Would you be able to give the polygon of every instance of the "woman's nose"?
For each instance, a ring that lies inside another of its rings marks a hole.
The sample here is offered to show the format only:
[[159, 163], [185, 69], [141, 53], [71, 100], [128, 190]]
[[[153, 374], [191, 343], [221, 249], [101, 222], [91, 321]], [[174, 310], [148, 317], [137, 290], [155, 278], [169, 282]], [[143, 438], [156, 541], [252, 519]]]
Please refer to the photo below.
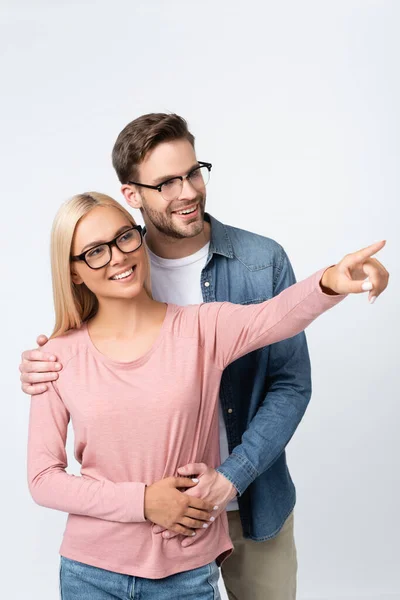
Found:
[[121, 251], [116, 245], [113, 245], [111, 249], [111, 262], [110, 260], [111, 265], [115, 265], [125, 261], [126, 257], [126, 254]]

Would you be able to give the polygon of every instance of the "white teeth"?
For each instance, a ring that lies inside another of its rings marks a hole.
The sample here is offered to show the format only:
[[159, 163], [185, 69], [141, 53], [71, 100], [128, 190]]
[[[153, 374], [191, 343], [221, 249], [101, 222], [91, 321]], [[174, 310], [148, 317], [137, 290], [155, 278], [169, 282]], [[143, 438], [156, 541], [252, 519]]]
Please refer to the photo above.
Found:
[[111, 278], [113, 280], [117, 280], [125, 278], [129, 276], [133, 272], [133, 268], [130, 268], [130, 269], [123, 273], [116, 275]]
[[194, 208], [182, 211], [177, 212], [177, 214], [182, 215], [190, 214], [194, 212], [196, 209], [196, 207], [194, 207]]

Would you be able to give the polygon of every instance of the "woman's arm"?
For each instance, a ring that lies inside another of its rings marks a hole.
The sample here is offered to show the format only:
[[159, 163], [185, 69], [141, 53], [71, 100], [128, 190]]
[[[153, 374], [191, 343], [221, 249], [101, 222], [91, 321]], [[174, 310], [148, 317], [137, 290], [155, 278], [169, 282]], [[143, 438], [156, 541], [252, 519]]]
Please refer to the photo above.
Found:
[[28, 481], [31, 494], [36, 503], [46, 507], [59, 510], [73, 514], [90, 516], [110, 521], [125, 522], [142, 522], [146, 520], [144, 514], [144, 504], [145, 484], [140, 482], [129, 482], [115, 483], [108, 480], [96, 480], [83, 476], [77, 476], [66, 473], [67, 457], [65, 446], [69, 419], [69, 414], [53, 384], [49, 384], [49, 389], [41, 395], [32, 397], [30, 415], [28, 446]]
[[[309, 278], [286, 289], [279, 295], [264, 303], [247, 306], [235, 305], [227, 303], [220, 304], [213, 314], [204, 315], [204, 339], [217, 364], [223, 369], [230, 363], [249, 352], [294, 336], [301, 332], [319, 316], [337, 304], [349, 293], [370, 292], [370, 297], [376, 297], [383, 292], [388, 283], [388, 274], [385, 268], [371, 256], [382, 248], [385, 243], [381, 242], [345, 257], [335, 266], [318, 272]], [[370, 281], [364, 281], [367, 275]]]
[[304, 330], [319, 316], [344, 299], [344, 295], [329, 295], [324, 293], [319, 284], [323, 271], [286, 289], [282, 293], [268, 301], [258, 304], [245, 306], [226, 303], [219, 305], [215, 320], [215, 343], [213, 348], [215, 361], [222, 369], [242, 356], [255, 350], [292, 337]]
[[83, 476], [77, 476], [66, 473], [67, 457], [65, 446], [68, 426], [70, 416], [54, 385], [50, 384], [48, 390], [41, 395], [32, 397], [29, 428], [28, 455], [28, 481], [31, 494], [36, 503], [45, 507], [59, 510], [72, 514], [88, 516], [105, 520], [128, 523], [148, 520], [177, 533], [190, 536], [195, 529], [202, 528], [212, 515], [213, 505], [199, 498], [192, 498], [181, 493], [180, 489], [193, 487], [197, 484], [197, 480], [181, 477], [171, 477], [165, 478], [148, 486], [140, 482], [127, 482], [115, 483], [105, 479], [100, 481]]

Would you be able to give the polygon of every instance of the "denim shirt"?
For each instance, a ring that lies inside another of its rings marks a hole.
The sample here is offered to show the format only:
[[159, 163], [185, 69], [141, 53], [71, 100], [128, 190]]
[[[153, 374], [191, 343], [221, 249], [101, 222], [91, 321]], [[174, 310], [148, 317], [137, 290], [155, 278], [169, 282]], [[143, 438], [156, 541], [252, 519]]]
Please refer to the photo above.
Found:
[[[257, 541], [268, 540], [276, 535], [293, 509], [296, 497], [295, 489], [286, 464], [285, 448], [301, 420], [311, 397], [311, 378], [309, 357], [305, 335], [302, 333], [294, 337], [250, 353], [228, 366], [223, 373], [220, 396], [227, 433], [230, 456], [216, 469], [230, 480], [238, 491], [238, 501], [244, 536]], [[252, 304], [268, 300], [296, 281], [289, 259], [281, 246], [271, 239], [223, 224], [207, 214], [205, 219], [211, 223], [211, 236], [209, 254], [201, 276], [201, 284], [204, 302], [225, 301], [240, 304]]]

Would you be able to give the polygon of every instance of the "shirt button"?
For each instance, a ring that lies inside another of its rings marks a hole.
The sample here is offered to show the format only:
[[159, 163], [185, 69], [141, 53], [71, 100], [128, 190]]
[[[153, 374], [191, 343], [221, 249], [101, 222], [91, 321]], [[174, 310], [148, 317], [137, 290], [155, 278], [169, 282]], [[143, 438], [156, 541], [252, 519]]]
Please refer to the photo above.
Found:
[[231, 408], [230, 409], [229, 407], [228, 412], [230, 415], [233, 411], [233, 409]]
[[204, 284], [205, 287], [209, 287], [210, 285], [210, 284], [207, 280]]

